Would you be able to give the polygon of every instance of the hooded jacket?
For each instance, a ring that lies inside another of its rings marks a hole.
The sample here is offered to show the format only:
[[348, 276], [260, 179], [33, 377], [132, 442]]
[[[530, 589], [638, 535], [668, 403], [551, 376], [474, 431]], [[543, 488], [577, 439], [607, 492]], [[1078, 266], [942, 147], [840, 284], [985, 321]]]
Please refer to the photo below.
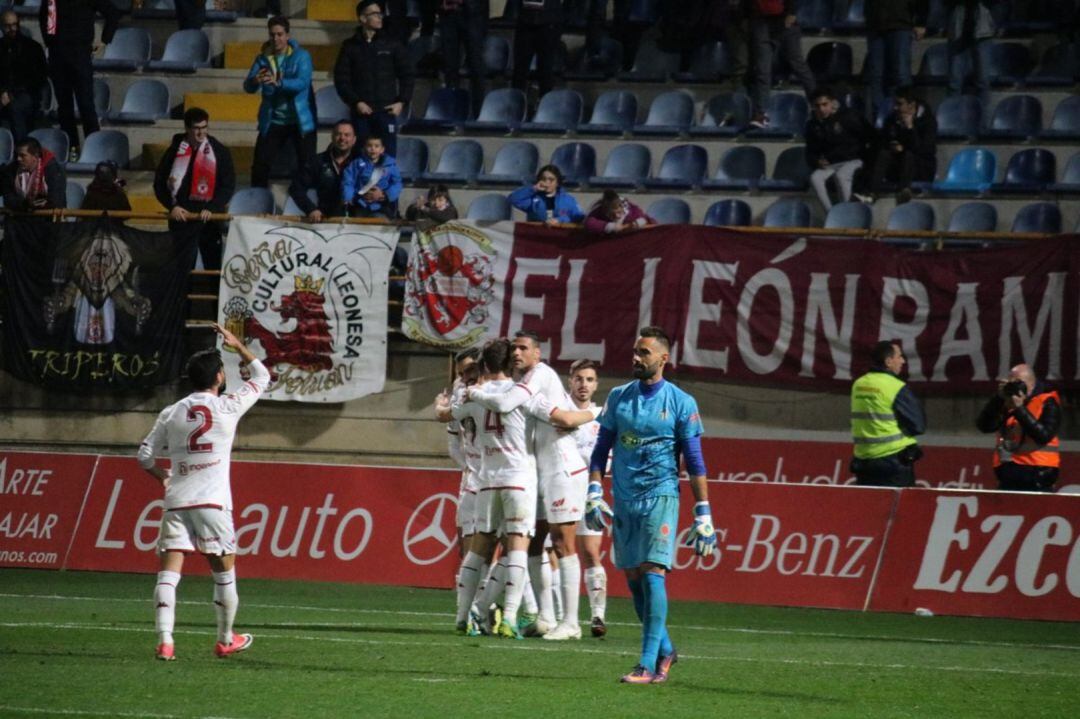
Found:
[[[243, 85], [246, 92], [251, 93], [261, 92], [262, 98], [258, 118], [258, 130], [260, 135], [267, 133], [271, 124], [275, 100], [286, 99], [291, 102], [303, 135], [315, 131], [315, 122], [310, 103], [312, 88], [312, 61], [309, 53], [291, 38], [288, 42], [288, 49], [275, 70], [272, 45], [268, 42], [264, 44], [262, 51], [255, 59]], [[280, 75], [279, 85], [267, 85], [258, 81], [257, 75], [264, 68]]]

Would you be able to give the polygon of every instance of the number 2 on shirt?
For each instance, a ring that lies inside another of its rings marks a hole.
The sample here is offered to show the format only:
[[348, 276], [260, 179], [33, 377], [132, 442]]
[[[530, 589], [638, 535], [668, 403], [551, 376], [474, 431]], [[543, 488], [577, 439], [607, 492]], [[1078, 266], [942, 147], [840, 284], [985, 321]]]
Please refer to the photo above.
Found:
[[484, 428], [486, 432], [494, 434], [501, 437], [504, 430], [500, 414], [489, 410], [485, 410], [484, 421]]
[[190, 433], [188, 439], [188, 451], [194, 453], [213, 452], [213, 444], [208, 442], [199, 442], [199, 439], [211, 429], [213, 425], [213, 417], [211, 411], [208, 407], [201, 405], [195, 405], [188, 409], [187, 421], [198, 421], [201, 417], [201, 424]]

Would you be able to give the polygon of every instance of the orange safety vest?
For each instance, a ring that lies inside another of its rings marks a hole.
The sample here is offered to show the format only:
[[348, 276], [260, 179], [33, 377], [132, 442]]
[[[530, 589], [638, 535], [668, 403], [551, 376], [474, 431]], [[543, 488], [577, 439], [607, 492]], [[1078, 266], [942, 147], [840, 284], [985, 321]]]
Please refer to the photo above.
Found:
[[[1056, 435], [1045, 445], [1036, 445], [1032, 439], [1024, 434], [1021, 425], [1015, 417], [1010, 415], [999, 430], [993, 464], [995, 468], [1007, 461], [1017, 465], [1052, 467], [1060, 467], [1059, 439]], [[1040, 416], [1043, 405], [1050, 398], [1060, 403], [1057, 392], [1047, 392], [1032, 397], [1026, 406], [1029, 412], [1036, 418]]]

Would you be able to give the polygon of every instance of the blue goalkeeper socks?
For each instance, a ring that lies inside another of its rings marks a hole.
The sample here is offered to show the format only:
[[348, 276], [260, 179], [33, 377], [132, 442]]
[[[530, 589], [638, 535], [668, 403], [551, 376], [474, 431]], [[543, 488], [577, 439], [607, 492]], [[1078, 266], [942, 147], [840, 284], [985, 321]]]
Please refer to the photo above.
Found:
[[644, 625], [645, 619], [645, 591], [642, 579], [628, 579], [628, 584], [631, 591], [635, 611], [639, 619]]
[[641, 659], [640, 664], [654, 672], [658, 657], [670, 654], [674, 650], [666, 628], [668, 604], [666, 592], [666, 578], [663, 574], [647, 572], [641, 581], [644, 590], [643, 603], [643, 638]]

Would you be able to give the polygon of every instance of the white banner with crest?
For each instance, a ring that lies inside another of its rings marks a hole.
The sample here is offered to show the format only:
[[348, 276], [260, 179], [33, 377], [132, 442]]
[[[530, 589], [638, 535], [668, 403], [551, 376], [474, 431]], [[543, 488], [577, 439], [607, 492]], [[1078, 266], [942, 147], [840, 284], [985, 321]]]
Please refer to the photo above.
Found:
[[[240, 218], [232, 220], [224, 253], [219, 294], [219, 322], [243, 339], [270, 370], [273, 379], [266, 397], [272, 401], [341, 402], [382, 391], [386, 375], [388, 272], [400, 230], [393, 226], [361, 225], [300, 224], [271, 219]], [[226, 359], [227, 384], [234, 387], [243, 383], [235, 362]]]

